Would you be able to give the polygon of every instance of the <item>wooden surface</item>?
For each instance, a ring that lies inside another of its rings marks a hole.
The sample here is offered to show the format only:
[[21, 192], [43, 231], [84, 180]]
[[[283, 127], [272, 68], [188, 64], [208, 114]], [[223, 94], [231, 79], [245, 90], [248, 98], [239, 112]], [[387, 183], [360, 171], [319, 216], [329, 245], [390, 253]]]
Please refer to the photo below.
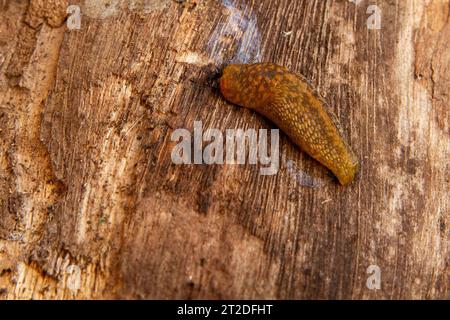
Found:
[[[66, 1], [0, 1], [0, 299], [29, 298], [153, 298], [408, 299], [447, 299], [448, 183], [448, 112], [450, 91], [449, 6], [448, 0], [388, 0], [351, 2], [346, 0], [212, 1], [201, 0], [91, 1], [81, 4], [81, 30], [69, 30], [64, 22]], [[217, 72], [225, 63], [267, 61], [281, 64], [309, 79], [330, 104], [342, 124], [344, 133], [361, 161], [361, 173], [350, 187], [341, 187], [324, 169], [281, 135], [281, 169], [276, 176], [261, 176], [258, 165], [173, 165], [171, 134], [177, 128], [193, 129], [194, 120], [202, 121], [205, 128], [274, 128], [271, 123], [257, 115], [224, 102], [216, 86]], [[381, 29], [367, 29], [367, 6], [377, 4], [381, 11]], [[381, 290], [366, 288], [368, 266], [377, 264], [381, 272]]]

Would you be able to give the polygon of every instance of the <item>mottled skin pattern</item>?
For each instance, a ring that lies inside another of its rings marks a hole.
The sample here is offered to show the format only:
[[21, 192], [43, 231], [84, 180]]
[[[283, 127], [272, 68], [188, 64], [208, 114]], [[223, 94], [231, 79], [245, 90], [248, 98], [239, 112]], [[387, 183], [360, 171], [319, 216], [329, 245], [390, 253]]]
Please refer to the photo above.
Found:
[[257, 64], [234, 64], [226, 67], [220, 80], [220, 89], [225, 98], [232, 103], [251, 109], [265, 116], [273, 122], [290, 137], [292, 141], [321, 163], [332, 171], [342, 185], [347, 185], [353, 180], [359, 167], [358, 160], [349, 146], [343, 138], [331, 113], [327, 108], [324, 101], [308, 83], [304, 78], [290, 72], [286, 68], [270, 63], [259, 63]]

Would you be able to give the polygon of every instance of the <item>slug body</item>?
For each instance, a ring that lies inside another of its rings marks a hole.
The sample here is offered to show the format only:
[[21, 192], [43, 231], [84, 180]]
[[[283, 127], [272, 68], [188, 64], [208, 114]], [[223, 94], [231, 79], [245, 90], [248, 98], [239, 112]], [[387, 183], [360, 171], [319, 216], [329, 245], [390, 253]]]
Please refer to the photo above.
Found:
[[306, 80], [283, 67], [270, 63], [260, 63], [256, 64], [233, 64], [226, 67], [220, 80], [220, 89], [223, 95], [228, 101], [255, 111], [267, 117], [289, 136], [291, 140], [315, 159], [332, 171], [342, 185], [347, 185], [353, 180], [359, 168], [358, 159], [344, 139], [337, 126], [337, 122], [323, 100], [309, 84]]

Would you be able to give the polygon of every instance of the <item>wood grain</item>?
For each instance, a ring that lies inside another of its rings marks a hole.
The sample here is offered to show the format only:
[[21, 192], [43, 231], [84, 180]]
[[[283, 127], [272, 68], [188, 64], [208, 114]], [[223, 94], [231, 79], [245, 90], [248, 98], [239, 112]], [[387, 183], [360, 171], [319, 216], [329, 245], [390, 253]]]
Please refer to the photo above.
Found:
[[[447, 299], [448, 183], [447, 163], [450, 49], [449, 4], [447, 0], [361, 1], [357, 4], [344, 0], [214, 1], [199, 0], [103, 1], [81, 2], [82, 22], [80, 30], [69, 30], [62, 20], [67, 2], [54, 0], [54, 6], [44, 6], [41, 1], [0, 2], [0, 273], [0, 298], [68, 298], [251, 299]], [[341, 187], [324, 168], [281, 136], [281, 169], [276, 176], [261, 176], [257, 165], [173, 165], [171, 133], [178, 128], [193, 130], [194, 121], [202, 121], [205, 128], [229, 129], [234, 128], [274, 128], [273, 124], [251, 112], [229, 104], [219, 94], [215, 80], [221, 67], [230, 62], [272, 61], [307, 77], [330, 104], [361, 163], [361, 173], [350, 187]], [[377, 264], [381, 271], [381, 290], [369, 290], [366, 285], [368, 266]], [[377, 4], [381, 11], [381, 29], [367, 29], [367, 6]]]

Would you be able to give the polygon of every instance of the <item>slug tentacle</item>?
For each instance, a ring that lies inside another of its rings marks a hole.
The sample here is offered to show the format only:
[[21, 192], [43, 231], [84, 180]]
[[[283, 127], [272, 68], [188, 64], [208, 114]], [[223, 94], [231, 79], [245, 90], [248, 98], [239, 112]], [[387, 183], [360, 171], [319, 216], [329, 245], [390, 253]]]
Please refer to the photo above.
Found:
[[342, 185], [346, 185], [354, 179], [356, 173], [359, 169], [358, 159], [344, 139], [336, 119], [332, 113], [327, 107], [325, 102], [306, 80], [300, 76], [290, 72], [286, 68], [270, 63], [260, 63], [247, 65], [230, 65], [226, 67], [220, 80], [221, 92], [228, 101], [253, 110], [267, 117], [289, 136], [292, 141], [325, 166], [332, 171]]

